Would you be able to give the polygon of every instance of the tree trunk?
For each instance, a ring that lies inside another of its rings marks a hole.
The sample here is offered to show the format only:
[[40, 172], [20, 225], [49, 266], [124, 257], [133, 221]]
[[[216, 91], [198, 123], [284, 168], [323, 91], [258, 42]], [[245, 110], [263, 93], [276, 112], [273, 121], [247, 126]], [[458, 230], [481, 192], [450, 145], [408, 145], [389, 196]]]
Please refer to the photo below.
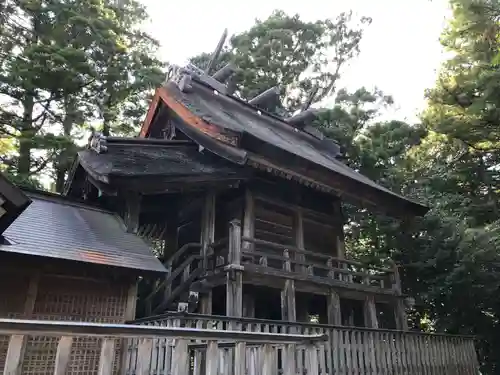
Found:
[[34, 103], [33, 97], [28, 94], [23, 103], [24, 108], [23, 117], [19, 141], [19, 154], [18, 167], [17, 174], [24, 178], [28, 178], [30, 174], [31, 168], [31, 151], [33, 147], [33, 142], [34, 132], [32, 128], [32, 118]]
[[[57, 193], [62, 193], [65, 185], [67, 172], [70, 168], [74, 153], [74, 149], [73, 144], [70, 142], [66, 148], [62, 149], [56, 160], [55, 167], [55, 188]], [[69, 140], [71, 140], [71, 133], [78, 116], [76, 103], [74, 98], [68, 97], [64, 99], [65, 114], [63, 124], [63, 135]]]

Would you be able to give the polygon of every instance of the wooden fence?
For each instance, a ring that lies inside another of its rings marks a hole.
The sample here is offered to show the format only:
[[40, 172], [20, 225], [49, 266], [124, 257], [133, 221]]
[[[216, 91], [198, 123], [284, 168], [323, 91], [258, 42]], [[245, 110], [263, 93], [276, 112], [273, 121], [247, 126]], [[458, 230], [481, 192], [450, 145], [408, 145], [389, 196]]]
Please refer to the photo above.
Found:
[[[478, 365], [473, 339], [469, 337], [409, 332], [347, 327], [338, 327], [315, 324], [295, 323], [245, 318], [220, 317], [194, 314], [181, 315], [172, 314], [149, 319], [145, 319], [136, 323], [154, 326], [185, 327], [200, 329], [212, 329], [219, 331], [238, 329], [245, 332], [283, 334], [313, 335], [318, 336], [325, 335], [329, 338], [324, 342], [317, 342], [313, 347], [298, 343], [292, 347], [275, 346], [265, 349], [247, 347], [246, 361], [247, 375], [269, 375], [260, 364], [266, 361], [273, 374], [280, 374], [355, 375], [393, 374], [468, 375], [479, 374]], [[205, 348], [193, 346], [193, 375], [207, 375], [201, 370]], [[220, 364], [227, 366], [234, 362], [235, 350], [232, 346], [221, 346], [219, 350]], [[154, 358], [170, 358], [168, 354], [171, 343], [167, 342], [156, 343], [152, 351]], [[149, 374], [175, 374], [168, 369], [171, 364], [167, 362], [156, 363], [156, 371]], [[128, 350], [129, 356], [134, 356], [138, 349], [137, 342], [131, 341]], [[290, 362], [290, 359], [293, 354], [294, 360]], [[230, 374], [223, 370], [222, 374]]]
[[[327, 339], [325, 335], [309, 335], [258, 333], [241, 331], [214, 330], [159, 326], [88, 323], [4, 319], [0, 319], [0, 335], [10, 336], [3, 372], [4, 375], [15, 375], [23, 373], [23, 355], [26, 339], [33, 336], [52, 337], [59, 337], [56, 354], [53, 363], [46, 363], [42, 360], [31, 366], [30, 373], [45, 374], [51, 366], [53, 375], [80, 374], [112, 375], [116, 373], [141, 375], [164, 374], [188, 375], [193, 371], [197, 374], [218, 375], [272, 374], [278, 348], [285, 354], [283, 361], [290, 374], [295, 373], [293, 353], [296, 345], [305, 345], [307, 349], [307, 372], [312, 375], [317, 374], [318, 369], [317, 344]], [[100, 356], [97, 368], [89, 368], [86, 363], [71, 363], [75, 356], [75, 351], [80, 351], [77, 357], [81, 357], [81, 347], [75, 348], [73, 344], [76, 338], [101, 338]], [[123, 343], [122, 339], [138, 343], [133, 357], [124, 352], [119, 355], [118, 348]], [[228, 352], [228, 348], [233, 356], [230, 360], [219, 354]], [[33, 365], [40, 368], [33, 370]], [[250, 362], [254, 357], [259, 359]]]

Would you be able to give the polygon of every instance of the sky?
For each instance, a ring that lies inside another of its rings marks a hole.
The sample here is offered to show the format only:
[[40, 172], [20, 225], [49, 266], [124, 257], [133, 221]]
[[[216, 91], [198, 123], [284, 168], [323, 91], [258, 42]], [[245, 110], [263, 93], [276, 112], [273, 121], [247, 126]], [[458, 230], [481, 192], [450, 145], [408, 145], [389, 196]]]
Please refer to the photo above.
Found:
[[372, 23], [367, 29], [360, 46], [361, 53], [344, 71], [339, 86], [354, 89], [364, 86], [371, 88], [375, 86], [394, 97], [396, 104], [395, 108], [386, 114], [396, 119], [415, 121], [419, 112], [425, 107], [424, 90], [433, 86], [439, 66], [445, 57], [439, 42], [439, 37], [449, 15], [448, 0], [296, 0], [257, 0], [244, 2], [232, 0], [193, 0], [173, 4], [164, 0], [142, 0], [149, 12], [151, 20], [144, 28], [161, 42], [160, 57], [174, 64], [184, 64], [188, 58], [202, 52], [213, 52], [224, 28], [228, 28], [229, 35], [243, 31], [252, 26], [256, 18], [265, 19], [275, 9], [280, 9], [290, 14], [298, 13], [304, 20], [314, 20], [334, 17], [341, 12], [351, 10], [358, 16], [368, 16], [373, 19]]

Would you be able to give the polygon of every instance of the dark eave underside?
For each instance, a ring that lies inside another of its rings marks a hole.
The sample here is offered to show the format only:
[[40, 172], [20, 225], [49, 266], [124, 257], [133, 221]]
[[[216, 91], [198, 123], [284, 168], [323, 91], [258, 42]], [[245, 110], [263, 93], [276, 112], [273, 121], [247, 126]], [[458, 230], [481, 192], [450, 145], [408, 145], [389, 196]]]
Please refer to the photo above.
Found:
[[209, 152], [199, 152], [197, 144], [188, 144], [181, 142], [177, 144], [170, 142], [163, 144], [157, 140], [152, 140], [148, 142], [144, 139], [137, 138], [137, 141], [129, 139], [125, 142], [108, 142], [106, 152], [98, 153], [91, 149], [79, 152], [77, 163], [83, 167], [90, 177], [94, 180], [118, 188], [142, 189], [142, 193], [147, 194], [157, 192], [173, 184], [187, 185], [191, 182], [200, 182], [229, 181], [243, 179], [248, 176], [248, 169], [233, 164]]

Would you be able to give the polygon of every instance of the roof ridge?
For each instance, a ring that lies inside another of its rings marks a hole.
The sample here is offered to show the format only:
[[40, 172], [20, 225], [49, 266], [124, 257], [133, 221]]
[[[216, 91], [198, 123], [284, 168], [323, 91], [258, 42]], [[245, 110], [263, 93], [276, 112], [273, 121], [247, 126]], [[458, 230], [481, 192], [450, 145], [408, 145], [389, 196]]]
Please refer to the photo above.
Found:
[[101, 207], [94, 206], [86, 202], [76, 200], [75, 198], [71, 198], [67, 196], [56, 193], [51, 192], [42, 190], [34, 189], [22, 188], [23, 192], [29, 197], [35, 200], [41, 200], [48, 201], [53, 203], [75, 207], [109, 214], [114, 215], [115, 213], [109, 210], [105, 209]]

